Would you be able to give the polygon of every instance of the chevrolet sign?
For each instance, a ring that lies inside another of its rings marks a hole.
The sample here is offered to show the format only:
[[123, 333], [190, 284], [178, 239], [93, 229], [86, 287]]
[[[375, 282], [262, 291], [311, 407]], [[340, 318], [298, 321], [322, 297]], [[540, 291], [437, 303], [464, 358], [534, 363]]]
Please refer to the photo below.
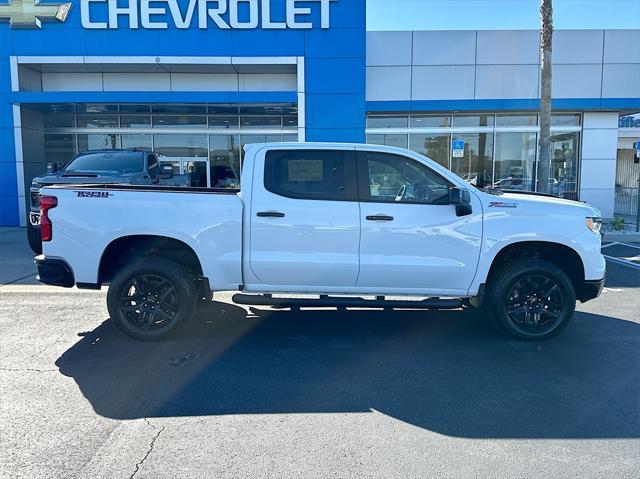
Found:
[[[326, 29], [330, 28], [330, 4], [339, 0], [285, 0], [284, 17], [276, 19], [272, 7], [272, 0], [119, 0], [80, 0], [81, 24], [86, 29], [117, 29], [120, 22], [126, 24], [129, 29], [166, 29], [173, 27], [180, 29], [187, 29], [196, 24], [199, 29], [206, 29], [214, 25], [220, 29], [311, 29], [315, 26], [310, 17], [313, 8], [318, 8], [320, 16], [319, 28]], [[71, 7], [71, 3], [57, 4], [41, 4], [39, 0], [10, 0], [9, 4], [0, 4], [0, 20], [8, 20], [12, 27], [41, 28], [41, 20], [54, 20], [65, 21]]]
[[41, 21], [57, 20], [63, 22], [65, 21], [72, 6], [72, 3], [53, 4], [49, 3], [41, 5], [40, 0], [10, 0], [8, 4], [0, 4], [0, 20], [8, 21], [12, 28], [41, 28]]

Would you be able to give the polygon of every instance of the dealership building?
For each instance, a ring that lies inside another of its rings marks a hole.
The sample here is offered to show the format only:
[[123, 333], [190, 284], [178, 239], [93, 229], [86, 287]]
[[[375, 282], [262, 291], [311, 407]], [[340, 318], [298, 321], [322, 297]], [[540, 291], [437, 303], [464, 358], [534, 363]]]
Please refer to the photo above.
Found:
[[[539, 32], [535, 31], [435, 31], [367, 32], [365, 0], [72, 0], [68, 3], [45, 4], [32, 0], [13, 0], [10, 5], [0, 4], [0, 226], [26, 225], [31, 178], [46, 172], [47, 163], [63, 163], [86, 149], [123, 148], [151, 148], [178, 173], [189, 174], [194, 186], [238, 187], [242, 162], [242, 146], [247, 143], [271, 141], [334, 141], [379, 143], [409, 148], [422, 153], [473, 183], [523, 190], [535, 190], [540, 86]], [[640, 138], [640, 64], [640, 30], [561, 30], [554, 33], [551, 190], [559, 196], [589, 202], [610, 217], [633, 204], [639, 171], [633, 146]]]

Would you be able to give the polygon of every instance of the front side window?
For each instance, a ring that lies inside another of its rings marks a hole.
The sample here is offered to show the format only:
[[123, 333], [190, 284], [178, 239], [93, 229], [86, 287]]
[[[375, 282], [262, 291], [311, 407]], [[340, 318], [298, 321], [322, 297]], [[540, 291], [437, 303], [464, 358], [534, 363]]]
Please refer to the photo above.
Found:
[[150, 155], [148, 156], [147, 165], [149, 175], [153, 178], [159, 176], [161, 172], [159, 164], [157, 159], [154, 155]]
[[359, 168], [363, 169], [368, 177], [368, 187], [361, 187], [361, 195], [364, 201], [432, 204], [448, 204], [449, 189], [454, 185], [427, 166], [412, 159], [398, 155], [383, 153], [367, 152], [360, 155]]
[[356, 178], [352, 152], [337, 150], [276, 150], [267, 152], [265, 164], [265, 188], [269, 191], [278, 195], [292, 198], [305, 199], [343, 201], [356, 199]]

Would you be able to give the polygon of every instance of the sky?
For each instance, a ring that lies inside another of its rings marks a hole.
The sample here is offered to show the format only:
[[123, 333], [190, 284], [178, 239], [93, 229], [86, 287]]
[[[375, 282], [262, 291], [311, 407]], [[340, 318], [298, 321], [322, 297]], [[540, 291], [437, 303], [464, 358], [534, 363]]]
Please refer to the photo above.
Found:
[[[540, 0], [367, 0], [367, 29], [372, 31], [379, 30], [448, 30], [517, 29], [539, 29], [539, 14]], [[640, 29], [640, 0], [553, 0], [554, 16], [554, 29]]]

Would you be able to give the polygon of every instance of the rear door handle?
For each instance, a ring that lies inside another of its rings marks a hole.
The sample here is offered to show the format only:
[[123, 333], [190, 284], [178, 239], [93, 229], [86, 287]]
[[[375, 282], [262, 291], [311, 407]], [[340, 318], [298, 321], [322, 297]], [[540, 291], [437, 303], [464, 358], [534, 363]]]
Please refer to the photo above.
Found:
[[366, 219], [370, 221], [391, 221], [395, 220], [393, 216], [383, 215], [368, 215], [370, 216], [366, 216]]
[[261, 212], [258, 212], [257, 215], [259, 217], [267, 217], [280, 218], [285, 217], [285, 214], [281, 212], [273, 211], [265, 211]]

